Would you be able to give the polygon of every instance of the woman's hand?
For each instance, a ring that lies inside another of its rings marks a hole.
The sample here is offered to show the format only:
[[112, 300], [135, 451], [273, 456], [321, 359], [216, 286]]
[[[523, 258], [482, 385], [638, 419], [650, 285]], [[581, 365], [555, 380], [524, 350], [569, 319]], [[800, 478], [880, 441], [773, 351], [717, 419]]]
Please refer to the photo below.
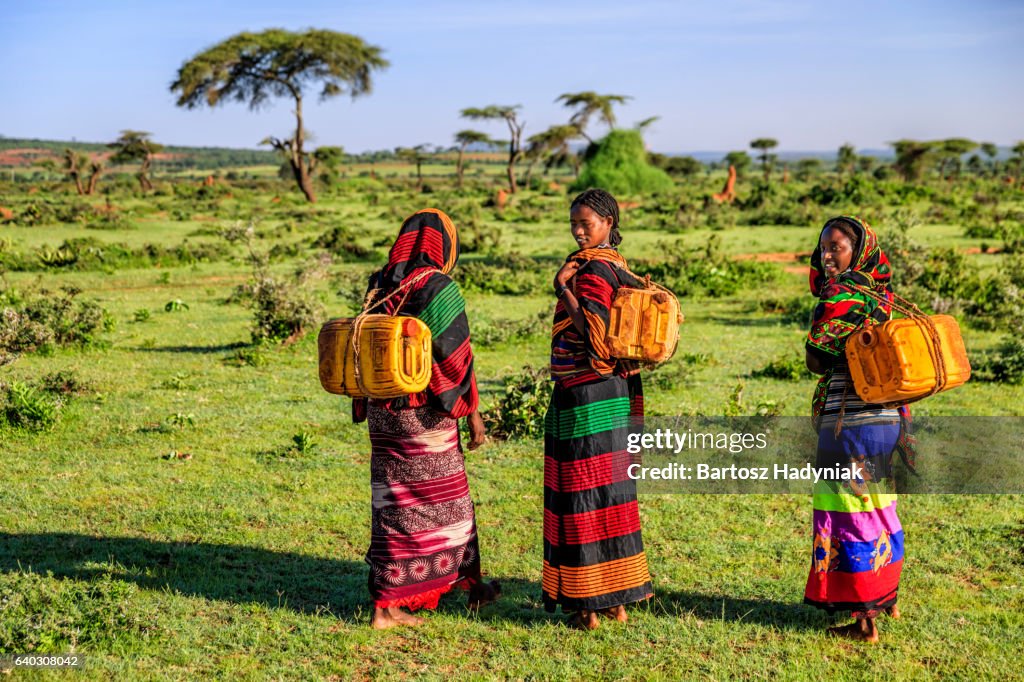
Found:
[[576, 275], [580, 266], [578, 261], [569, 261], [564, 264], [556, 274], [554, 280], [554, 288], [557, 289], [563, 286], [568, 286], [568, 282]]
[[470, 440], [468, 444], [468, 449], [472, 451], [476, 449], [485, 443], [487, 439], [485, 427], [481, 416], [479, 410], [476, 410], [467, 416], [467, 425], [469, 430]]

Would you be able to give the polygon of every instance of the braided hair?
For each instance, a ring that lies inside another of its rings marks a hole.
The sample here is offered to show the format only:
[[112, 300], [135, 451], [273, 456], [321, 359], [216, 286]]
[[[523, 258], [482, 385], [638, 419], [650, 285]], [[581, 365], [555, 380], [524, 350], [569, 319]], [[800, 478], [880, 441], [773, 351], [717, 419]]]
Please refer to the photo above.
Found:
[[608, 242], [615, 248], [623, 241], [619, 230], [619, 207], [617, 202], [611, 194], [604, 190], [591, 188], [586, 190], [577, 196], [571, 203], [570, 211], [580, 206], [584, 206], [591, 209], [598, 215], [605, 218], [611, 218], [612, 224]]

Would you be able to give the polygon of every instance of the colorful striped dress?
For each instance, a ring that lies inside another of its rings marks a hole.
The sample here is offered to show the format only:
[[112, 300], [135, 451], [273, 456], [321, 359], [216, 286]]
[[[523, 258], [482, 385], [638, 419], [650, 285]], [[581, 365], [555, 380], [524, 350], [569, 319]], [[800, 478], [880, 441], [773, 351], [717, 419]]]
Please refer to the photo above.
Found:
[[564, 612], [605, 609], [650, 598], [653, 592], [642, 540], [635, 481], [626, 474], [635, 457], [626, 452], [627, 433], [644, 418], [641, 377], [624, 364], [610, 359], [604, 341], [609, 307], [619, 280], [604, 258], [626, 264], [614, 250], [591, 254], [594, 249], [572, 255], [576, 258], [591, 258], [576, 275], [573, 288], [587, 323], [586, 334], [579, 335], [560, 300], [556, 307], [552, 339], [551, 375], [556, 382], [545, 423], [543, 604], [549, 612], [561, 605]]
[[[831, 612], [847, 610], [860, 617], [874, 617], [881, 610], [895, 604], [903, 562], [903, 530], [896, 512], [897, 501], [892, 482], [892, 456], [899, 440], [901, 427], [899, 411], [861, 402], [851, 386], [847, 392], [848, 370], [843, 362], [832, 369], [824, 410], [819, 417], [819, 436], [816, 467], [856, 466], [863, 471], [862, 480], [852, 482], [820, 481], [815, 484], [813, 498], [813, 542], [811, 567], [805, 590], [805, 602]], [[838, 435], [834, 432], [842, 408], [842, 425]]]
[[388, 266], [370, 284], [384, 295], [426, 271], [434, 271], [385, 303], [387, 313], [415, 316], [427, 324], [432, 333], [432, 369], [430, 383], [425, 391], [396, 399], [367, 401], [366, 414], [371, 444], [371, 538], [365, 561], [370, 565], [369, 590], [376, 607], [435, 608], [441, 595], [456, 585], [468, 588], [480, 580], [481, 568], [473, 501], [470, 496], [457, 422], [477, 409], [478, 398], [465, 302], [457, 286], [446, 273], [453, 269], [458, 255], [458, 238], [449, 218], [441, 212], [428, 208], [407, 219], [390, 253]]
[[883, 609], [895, 605], [904, 556], [904, 534], [897, 514], [893, 472], [893, 456], [902, 439], [901, 411], [863, 402], [852, 387], [845, 358], [845, 341], [860, 326], [883, 323], [891, 316], [891, 307], [861, 293], [857, 287], [867, 287], [891, 297], [889, 262], [870, 227], [857, 217], [845, 216], [827, 222], [823, 231], [839, 220], [852, 227], [859, 240], [849, 269], [833, 278], [826, 278], [818, 249], [811, 256], [810, 289], [819, 299], [805, 347], [827, 371], [819, 381], [812, 405], [819, 436], [816, 455], [817, 468], [854, 467], [862, 474], [854, 481], [818, 481], [813, 489], [813, 533], [810, 568], [803, 601], [828, 611], [851, 611], [855, 617], [874, 617]]

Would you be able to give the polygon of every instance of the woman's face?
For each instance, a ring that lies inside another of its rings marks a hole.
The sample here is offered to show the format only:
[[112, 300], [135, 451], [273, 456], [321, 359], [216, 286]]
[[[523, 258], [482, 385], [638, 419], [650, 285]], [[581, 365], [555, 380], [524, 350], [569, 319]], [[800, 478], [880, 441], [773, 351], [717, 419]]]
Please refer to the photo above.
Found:
[[833, 277], [843, 272], [849, 268], [853, 257], [853, 243], [850, 237], [837, 228], [833, 227], [823, 231], [820, 239], [821, 261], [826, 277]]
[[579, 205], [570, 211], [570, 230], [573, 237], [580, 249], [593, 248], [597, 247], [608, 242], [613, 222], [611, 217], [603, 217], [587, 206]]

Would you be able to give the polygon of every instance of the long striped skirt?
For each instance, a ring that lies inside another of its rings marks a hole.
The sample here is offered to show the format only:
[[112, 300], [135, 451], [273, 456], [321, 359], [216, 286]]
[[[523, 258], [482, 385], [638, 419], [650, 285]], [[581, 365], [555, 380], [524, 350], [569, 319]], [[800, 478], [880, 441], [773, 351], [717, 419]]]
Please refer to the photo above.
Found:
[[874, 617], [880, 611], [896, 603], [904, 552], [904, 535], [896, 510], [897, 501], [892, 482], [892, 455], [901, 431], [898, 422], [844, 427], [837, 438], [831, 424], [823, 426], [819, 433], [817, 467], [855, 464], [864, 474], [864, 480], [851, 482], [821, 481], [815, 483], [813, 501], [813, 542], [810, 571], [805, 590], [804, 602], [832, 612], [851, 611], [855, 617]]
[[371, 462], [372, 518], [371, 543], [365, 559], [370, 566], [369, 590], [376, 607], [436, 608], [440, 596], [457, 584], [467, 588], [480, 579], [480, 562], [473, 504], [470, 497], [456, 421], [427, 407], [391, 412], [370, 401], [367, 417], [372, 448]]
[[545, 434], [543, 599], [546, 610], [553, 611], [560, 604], [564, 611], [595, 610], [631, 603], [654, 596], [642, 540], [635, 480], [628, 477], [628, 467], [634, 460], [626, 451], [630, 425], [643, 417], [643, 398], [639, 375], [628, 378], [614, 377], [568, 388], [556, 385], [546, 417]]

